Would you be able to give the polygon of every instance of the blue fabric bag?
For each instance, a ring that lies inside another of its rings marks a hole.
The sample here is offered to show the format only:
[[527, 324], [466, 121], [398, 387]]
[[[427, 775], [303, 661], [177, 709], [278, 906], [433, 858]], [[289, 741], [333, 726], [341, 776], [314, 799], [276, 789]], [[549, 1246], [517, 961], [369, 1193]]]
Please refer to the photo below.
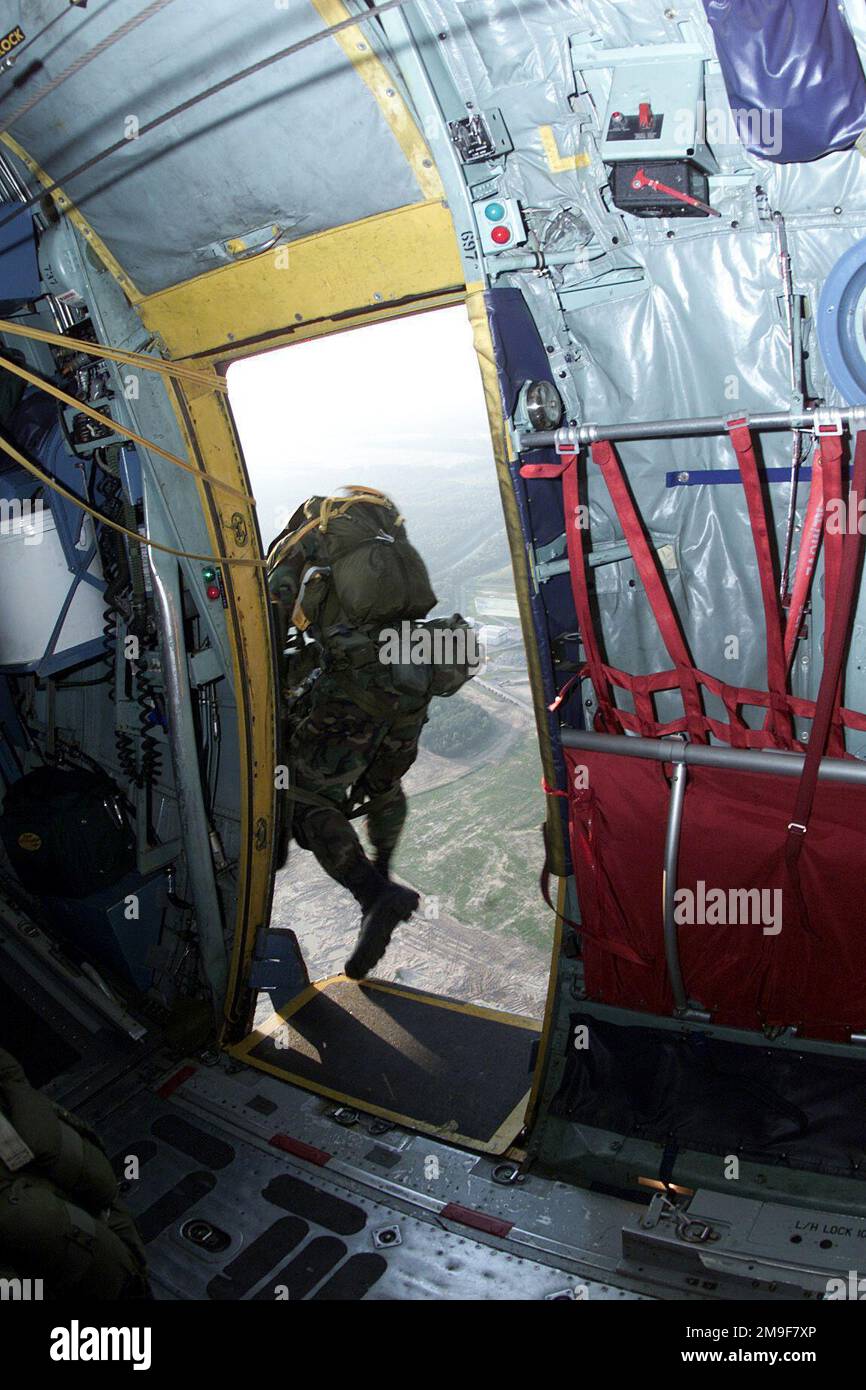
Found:
[[714, 35], [728, 96], [742, 143], [755, 155], [781, 163], [806, 162], [851, 146], [866, 127], [866, 82], [854, 39], [836, 0], [702, 0]]

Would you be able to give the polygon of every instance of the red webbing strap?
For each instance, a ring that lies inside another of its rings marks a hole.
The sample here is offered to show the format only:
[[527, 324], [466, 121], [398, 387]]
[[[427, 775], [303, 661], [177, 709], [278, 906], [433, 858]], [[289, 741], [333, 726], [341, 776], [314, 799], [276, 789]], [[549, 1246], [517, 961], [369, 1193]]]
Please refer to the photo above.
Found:
[[612, 690], [606, 675], [594, 627], [586, 577], [586, 567], [577, 453], [563, 454], [566, 466], [562, 474], [564, 519], [571, 588], [580, 635], [586, 655], [586, 665], [596, 696], [600, 721], [608, 732], [618, 732], [618, 726], [613, 712], [614, 702]]
[[823, 532], [824, 506], [823, 466], [829, 450], [836, 447], [841, 453], [841, 442], [838, 436], [819, 437], [818, 448], [813, 464], [812, 479], [791, 593], [784, 642], [786, 672], [790, 668], [812, 582]]
[[760, 475], [750, 429], [744, 420], [731, 420], [727, 426], [732, 445], [737, 456], [754, 542], [765, 620], [766, 640], [767, 686], [770, 699], [768, 724], [779, 743], [790, 748], [792, 741], [791, 720], [786, 698], [787, 672], [785, 661], [781, 614], [774, 575], [768, 523]]
[[[825, 644], [829, 635], [839, 584], [842, 559], [843, 530], [838, 523], [841, 510], [838, 505], [842, 500], [842, 448], [841, 437], [837, 435], [824, 441], [824, 449], [822, 461], [824, 510], [824, 561], [825, 569], [824, 592], [825, 626]], [[828, 519], [832, 519], [835, 514], [835, 524], [828, 525]]]
[[592, 457], [604, 476], [614, 507], [665, 645], [676, 670], [683, 702], [688, 730], [693, 741], [707, 742], [706, 726], [695, 669], [666, 590], [658, 571], [656, 558], [647, 541], [641, 521], [635, 508], [617, 454], [608, 440], [592, 445]]
[[[843, 528], [839, 524], [844, 504], [842, 488], [842, 439], [838, 434], [835, 438], [836, 447], [825, 450], [823, 465], [824, 515], [824, 642], [825, 660], [839, 589], [843, 548]], [[840, 757], [845, 755], [844, 739], [839, 721], [839, 699], [838, 692], [833, 707], [827, 746], [828, 755]]]
[[[852, 620], [862, 543], [859, 526], [847, 530], [843, 540], [842, 557], [830, 628], [825, 644], [824, 663], [810, 736], [785, 847], [785, 862], [800, 905], [803, 921], [808, 919], [801, 888], [798, 862], [812, 812], [820, 762], [824, 754], [832, 724], [837, 713], [843, 663]], [[866, 496], [866, 431], [857, 435], [851, 491], [856, 499]]]
[[647, 966], [646, 960], [625, 944], [598, 937], [583, 924], [576, 922], [560, 913], [554, 903], [550, 893], [550, 871], [546, 860], [541, 873], [539, 886], [544, 902], [562, 923], [576, 932], [582, 940], [586, 940], [593, 945], [632, 964]]
[[[550, 889], [549, 847], [547, 835], [547, 827], [543, 825], [544, 859], [539, 885], [543, 900], [561, 922], [575, 931], [581, 939], [631, 964], [647, 966], [648, 962], [631, 947], [623, 942], [598, 936], [583, 923], [576, 922], [560, 913], [551, 898]], [[573, 831], [572, 846], [578, 845], [583, 859], [585, 872], [597, 879], [602, 870], [598, 859], [591, 808], [579, 793], [567, 793], [549, 789], [543, 779], [542, 786], [547, 794], [568, 798], [571, 827]], [[599, 908], [604, 911], [604, 892], [599, 892]], [[606, 914], [612, 919], [615, 913]]]

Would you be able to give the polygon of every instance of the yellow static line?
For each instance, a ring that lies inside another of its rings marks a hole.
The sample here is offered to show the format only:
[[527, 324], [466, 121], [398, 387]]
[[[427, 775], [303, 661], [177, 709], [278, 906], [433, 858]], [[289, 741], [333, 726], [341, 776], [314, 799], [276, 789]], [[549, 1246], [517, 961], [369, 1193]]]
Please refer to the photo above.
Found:
[[153, 357], [141, 352], [113, 348], [104, 344], [71, 337], [0, 318], [0, 333], [22, 337], [59, 347], [68, 352], [78, 352], [99, 358], [104, 358], [126, 365], [137, 366], [193, 384], [201, 385], [206, 389], [227, 393], [227, 384], [223, 378], [217, 375], [209, 376], [202, 371], [158, 357]]
[[541, 142], [550, 172], [561, 173], [588, 167], [591, 163], [589, 155], [585, 153], [579, 153], [575, 155], [565, 156], [560, 153], [552, 126], [548, 125], [542, 125], [538, 129]]
[[210, 486], [217, 487], [254, 507], [254, 500], [247, 492], [221, 480], [213, 477], [139, 434], [131, 428], [115, 420], [76, 398], [42, 377], [38, 376], [11, 360], [3, 359], [2, 368], [25, 380], [58, 400], [110, 429], [111, 433], [116, 433], [132, 440]]
[[[58, 187], [49, 195], [59, 212], [67, 216], [93, 249], [100, 260], [116, 279], [132, 304], [137, 304], [143, 297], [140, 291], [109, 249], [78, 210], [70, 198]], [[2, 133], [0, 141], [16, 154], [39, 182], [46, 188], [52, 185], [54, 180], [9, 133]]]
[[[440, 176], [426, 144], [409, 109], [382, 61], [373, 52], [360, 27], [351, 26], [332, 36], [370, 91], [382, 112], [412, 170], [424, 198], [443, 198], [444, 191]], [[340, 0], [310, 0], [315, 9], [329, 26], [352, 17]]]
[[154, 540], [105, 516], [74, 493], [40, 470], [18, 450], [0, 435], [0, 451], [4, 452], [43, 485], [64, 498], [82, 511], [110, 529], [131, 539], [138, 544], [178, 557], [206, 563], [218, 562], [222, 566], [235, 566], [263, 568], [265, 563], [264, 559], [248, 559], [240, 557], [231, 557], [218, 553], [210, 555], [194, 553], [172, 547]]

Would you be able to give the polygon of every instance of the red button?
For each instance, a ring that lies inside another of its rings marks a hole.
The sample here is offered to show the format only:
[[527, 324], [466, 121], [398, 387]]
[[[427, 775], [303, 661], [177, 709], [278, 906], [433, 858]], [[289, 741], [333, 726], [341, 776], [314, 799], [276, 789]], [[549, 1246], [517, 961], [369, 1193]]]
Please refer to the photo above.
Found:
[[213, 601], [219, 599], [221, 596], [221, 591], [219, 585], [215, 583], [210, 583], [206, 589], [206, 594], [209, 600]]
[[491, 230], [491, 238], [496, 244], [501, 245], [507, 244], [511, 239], [511, 232], [507, 227], [499, 225]]

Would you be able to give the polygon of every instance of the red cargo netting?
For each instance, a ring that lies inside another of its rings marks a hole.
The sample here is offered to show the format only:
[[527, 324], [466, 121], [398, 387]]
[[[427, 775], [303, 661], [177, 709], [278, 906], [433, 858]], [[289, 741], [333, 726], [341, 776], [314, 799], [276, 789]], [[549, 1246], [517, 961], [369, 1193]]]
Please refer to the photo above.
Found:
[[[860, 919], [866, 864], [866, 792], [855, 785], [816, 782], [821, 756], [846, 757], [843, 729], [866, 730], [866, 715], [841, 707], [842, 670], [858, 578], [862, 539], [857, 528], [845, 535], [825, 525], [831, 503], [842, 501], [842, 439], [836, 434], [821, 435], [786, 621], [779, 604], [759, 468], [746, 421], [733, 421], [727, 426], [737, 456], [754, 539], [766, 631], [768, 690], [734, 687], [696, 668], [612, 444], [592, 446], [672, 664], [668, 670], [638, 677], [606, 664], [592, 618], [581, 517], [586, 514], [576, 453], [568, 454], [549, 473], [562, 479], [572, 591], [586, 658], [581, 674], [591, 680], [597, 700], [596, 727], [600, 732], [659, 737], [682, 732], [693, 742], [719, 741], [735, 748], [805, 751], [794, 735], [793, 718], [813, 721], [802, 777], [689, 767], [676, 880], [683, 912], [678, 925], [680, 964], [688, 992], [718, 1023], [751, 1028], [794, 1024], [809, 1035], [842, 1039], [866, 1026], [866, 929]], [[602, 752], [567, 749], [571, 848], [583, 920], [582, 943], [589, 997], [611, 1004], [668, 1015], [674, 1006], [665, 962], [663, 896], [664, 844], [670, 794], [668, 771], [662, 764]], [[825, 569], [824, 673], [816, 702], [789, 693], [789, 671], [822, 540]], [[668, 689], [680, 691], [684, 713], [668, 723], [658, 722], [653, 696]], [[866, 496], [866, 436], [859, 436], [851, 495]], [[722, 700], [729, 721], [708, 717], [702, 701], [705, 690]], [[767, 710], [761, 729], [749, 728], [740, 711], [747, 705]], [[615, 702], [616, 689], [630, 693], [635, 710], [622, 710]], [[697, 905], [690, 921], [687, 902]]]

